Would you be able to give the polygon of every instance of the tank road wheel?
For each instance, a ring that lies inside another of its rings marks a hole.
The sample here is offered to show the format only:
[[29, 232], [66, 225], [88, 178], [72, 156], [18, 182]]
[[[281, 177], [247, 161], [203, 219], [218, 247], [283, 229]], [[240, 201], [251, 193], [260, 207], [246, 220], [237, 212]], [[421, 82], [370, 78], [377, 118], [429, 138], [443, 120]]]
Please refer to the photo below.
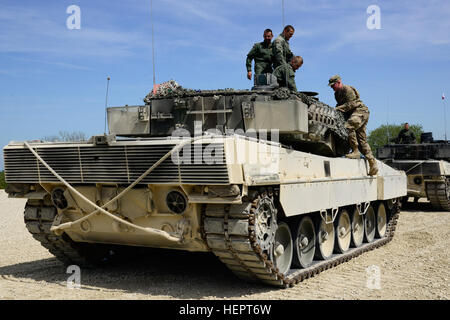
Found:
[[339, 213], [335, 221], [335, 235], [336, 237], [335, 242], [335, 246], [336, 252], [340, 253], [344, 253], [349, 250], [351, 239], [351, 224], [350, 217], [346, 209], [339, 212]]
[[263, 251], [269, 251], [274, 241], [274, 239], [277, 229], [277, 224], [276, 219], [277, 211], [274, 204], [272, 199], [264, 195], [258, 202], [255, 212], [255, 233], [258, 244]]
[[296, 227], [296, 228], [292, 230], [296, 230], [294, 241], [294, 255], [293, 262], [294, 266], [304, 268], [310, 266], [314, 258], [315, 250], [316, 236], [315, 231], [314, 224], [311, 218], [307, 216], [303, 216]]
[[358, 247], [363, 243], [364, 235], [364, 219], [362, 215], [360, 215], [357, 208], [356, 207], [353, 211], [352, 215], [351, 224], [351, 243], [353, 247]]
[[278, 226], [275, 235], [275, 239], [273, 247], [273, 261], [276, 268], [278, 268], [279, 272], [283, 274], [287, 274], [290, 268], [292, 262], [293, 254], [293, 250], [292, 237], [289, 226], [286, 223], [282, 222]]
[[376, 215], [372, 205], [370, 205], [365, 215], [364, 216], [364, 240], [369, 243], [374, 241], [375, 236], [377, 223], [376, 222]]
[[387, 216], [385, 207], [383, 203], [380, 203], [377, 210], [376, 219], [376, 236], [377, 238], [381, 238], [385, 236], [386, 232], [387, 224]]
[[321, 218], [319, 218], [316, 229], [316, 245], [315, 256], [317, 259], [324, 260], [328, 259], [332, 254], [334, 249], [335, 237], [335, 231], [333, 223], [326, 224]]

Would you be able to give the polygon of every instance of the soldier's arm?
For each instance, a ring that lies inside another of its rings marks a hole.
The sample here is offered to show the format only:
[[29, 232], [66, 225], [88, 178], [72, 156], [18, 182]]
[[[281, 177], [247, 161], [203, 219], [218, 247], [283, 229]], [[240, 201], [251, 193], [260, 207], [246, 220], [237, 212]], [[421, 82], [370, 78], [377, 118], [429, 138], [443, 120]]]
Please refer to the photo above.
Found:
[[398, 135], [397, 138], [397, 143], [403, 143], [404, 136], [404, 132], [405, 131], [401, 130]]
[[291, 91], [297, 92], [298, 91], [296, 85], [295, 80], [293, 80], [290, 84], [289, 86]]
[[286, 58], [285, 56], [286, 60], [286, 62], [289, 63], [292, 59], [294, 55], [292, 51], [289, 49], [288, 50], [286, 54]]
[[290, 90], [296, 92], [298, 91], [296, 85], [295, 79], [295, 75], [294, 73], [290, 75], [288, 82], [288, 86]]
[[277, 67], [274, 71], [273, 74], [277, 79], [277, 81], [280, 86], [281, 87], [283, 83], [283, 79], [285, 78], [285, 74], [282, 69], [282, 68]]
[[285, 60], [283, 54], [283, 47], [281, 42], [279, 41], [275, 41], [273, 44], [273, 59], [274, 63], [281, 65], [285, 63]]
[[359, 105], [359, 101], [358, 101], [356, 96], [352, 89], [348, 90], [347, 88], [342, 89], [345, 90], [344, 95], [344, 101], [346, 101], [346, 102], [342, 104], [337, 106], [336, 109], [337, 110], [344, 112], [352, 111], [353, 110]]
[[251, 70], [252, 65], [252, 61], [255, 57], [257, 49], [256, 43], [249, 52], [247, 56], [246, 63], [247, 72], [250, 72]]

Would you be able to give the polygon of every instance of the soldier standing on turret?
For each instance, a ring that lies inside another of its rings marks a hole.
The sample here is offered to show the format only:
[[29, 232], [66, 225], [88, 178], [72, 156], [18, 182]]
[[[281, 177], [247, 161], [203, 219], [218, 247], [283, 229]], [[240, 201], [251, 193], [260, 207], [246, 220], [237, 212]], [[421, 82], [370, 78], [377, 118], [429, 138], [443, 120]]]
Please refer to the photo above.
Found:
[[358, 91], [351, 86], [342, 84], [340, 76], [336, 75], [329, 79], [329, 84], [335, 93], [335, 98], [337, 102], [336, 109], [346, 114], [348, 118], [345, 125], [349, 133], [349, 142], [352, 152], [345, 157], [357, 160], [360, 156], [358, 148], [368, 161], [370, 166], [369, 175], [376, 175], [378, 171], [377, 165], [368, 142], [367, 144], [366, 128], [368, 121], [370, 112], [360, 99]]
[[293, 36], [295, 30], [292, 25], [286, 25], [282, 33], [277, 37], [273, 43], [273, 52], [274, 60], [273, 65], [274, 69], [281, 65], [285, 64], [290, 62], [293, 56], [294, 56], [290, 49], [289, 43], [289, 39]]
[[273, 59], [272, 42], [273, 34], [271, 29], [266, 29], [263, 35], [264, 41], [259, 43], [255, 43], [250, 51], [247, 56], [246, 62], [247, 74], [247, 78], [251, 81], [252, 75], [251, 68], [252, 60], [255, 60], [255, 64], [254, 68], [255, 74], [272, 73], [272, 65]]

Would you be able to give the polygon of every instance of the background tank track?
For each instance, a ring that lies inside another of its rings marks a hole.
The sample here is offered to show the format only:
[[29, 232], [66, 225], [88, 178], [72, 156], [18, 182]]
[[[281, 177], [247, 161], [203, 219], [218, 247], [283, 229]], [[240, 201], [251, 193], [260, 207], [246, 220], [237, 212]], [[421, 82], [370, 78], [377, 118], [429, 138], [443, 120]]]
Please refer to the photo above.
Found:
[[449, 180], [447, 177], [446, 181], [426, 182], [426, 192], [429, 200], [434, 210], [441, 210], [450, 211], [450, 204], [448, 194], [449, 196]]
[[256, 95], [269, 96], [276, 100], [299, 99], [308, 106], [308, 116], [310, 133], [316, 137], [311, 139], [312, 141], [323, 138], [329, 133], [332, 132], [337, 140], [337, 145], [340, 145], [338, 155], [342, 155], [347, 153], [349, 148], [348, 143], [348, 132], [344, 125], [346, 121], [343, 113], [328, 105], [322, 102], [317, 99], [300, 92], [293, 94], [286, 88], [278, 88], [272, 91], [254, 90], [237, 90], [233, 89], [211, 90], [194, 90], [181, 88], [163, 95], [148, 95], [142, 100], [148, 104], [151, 100], [170, 99], [199, 96], [204, 97], [209, 97], [219, 95], [225, 96], [240, 95]]
[[113, 246], [101, 244], [95, 244], [75, 242], [64, 232], [60, 237], [49, 230], [57, 214], [56, 208], [41, 200], [28, 200], [25, 207], [24, 214], [24, 220], [27, 228], [34, 238], [40, 242], [42, 246], [49, 250], [57, 259], [67, 265], [75, 264], [75, 265], [94, 268], [117, 258], [116, 253], [118, 253], [120, 246]]
[[[388, 210], [389, 216], [385, 236], [370, 243], [363, 243], [360, 247], [352, 248], [344, 254], [334, 254], [327, 260], [314, 262], [310, 267], [303, 269], [291, 269], [286, 276], [281, 274], [273, 263], [261, 249], [256, 240], [255, 233], [255, 210], [257, 200], [240, 205], [207, 205], [203, 214], [203, 221], [214, 219], [213, 223], [203, 223], [203, 233], [204, 239], [214, 254], [235, 274], [243, 280], [259, 282], [279, 287], [290, 287], [323, 271], [336, 266], [358, 256], [363, 253], [377, 248], [386, 244], [393, 239], [399, 213], [398, 201]], [[218, 232], [217, 225], [223, 224], [222, 232]]]

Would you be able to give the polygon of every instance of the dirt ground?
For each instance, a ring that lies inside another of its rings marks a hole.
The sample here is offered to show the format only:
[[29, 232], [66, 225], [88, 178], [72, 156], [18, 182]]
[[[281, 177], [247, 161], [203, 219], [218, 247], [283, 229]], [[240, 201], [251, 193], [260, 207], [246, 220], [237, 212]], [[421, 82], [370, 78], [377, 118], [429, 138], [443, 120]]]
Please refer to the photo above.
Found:
[[0, 190], [0, 299], [135, 299], [242, 299], [255, 300], [296, 299], [450, 299], [450, 212], [433, 212], [427, 202], [410, 205], [400, 215], [394, 240], [385, 246], [362, 255], [303, 282], [292, 288], [282, 290], [243, 282], [238, 279], [211, 254], [156, 250], [150, 251], [146, 257], [100, 269], [81, 269], [81, 288], [67, 288], [67, 281], [71, 274], [66, 273], [67, 269], [36, 241], [31, 236], [26, 229], [23, 220], [24, 199], [8, 199], [6, 194]]

